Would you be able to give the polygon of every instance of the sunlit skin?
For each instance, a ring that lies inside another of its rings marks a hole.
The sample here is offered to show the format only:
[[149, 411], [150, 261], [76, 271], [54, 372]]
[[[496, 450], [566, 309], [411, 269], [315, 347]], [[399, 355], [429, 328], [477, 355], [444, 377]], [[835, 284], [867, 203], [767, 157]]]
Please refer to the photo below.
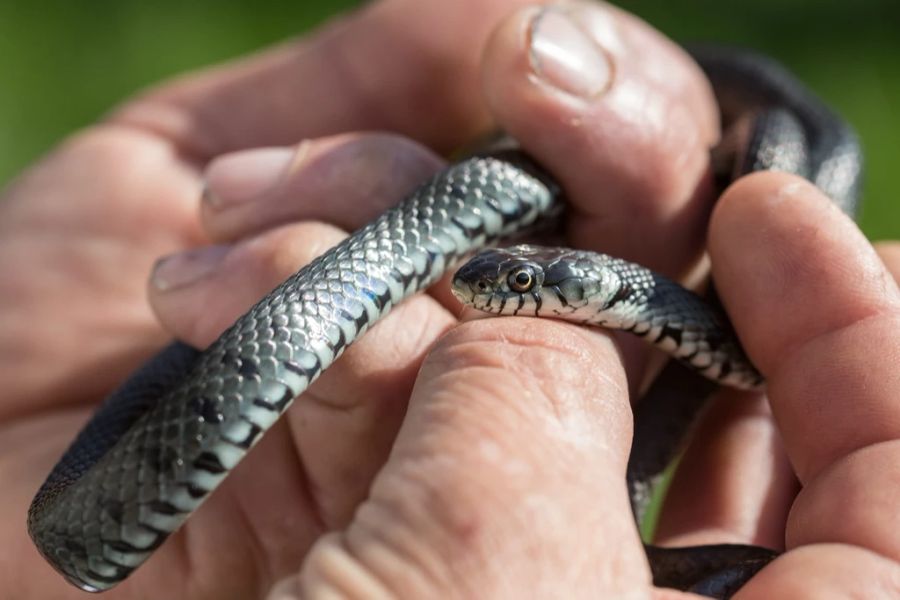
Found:
[[[856, 228], [806, 184], [778, 174], [752, 176], [734, 185], [710, 212], [708, 148], [718, 137], [717, 112], [701, 73], [677, 47], [648, 26], [610, 7], [570, 13], [603, 49], [614, 77], [586, 97], [560, 90], [529, 58], [528, 40], [537, 11], [522, 0], [383, 0], [300, 40], [229, 65], [164, 84], [121, 106], [104, 121], [76, 133], [7, 188], [0, 203], [0, 474], [0, 595], [16, 598], [84, 598], [48, 568], [25, 535], [25, 511], [35, 489], [104, 393], [173, 335], [202, 347], [275, 283], [378, 213], [443, 164], [439, 157], [497, 122], [519, 139], [564, 185], [572, 202], [566, 243], [629, 258], [675, 277], [690, 270], [709, 226], [709, 248], [717, 287], [747, 348], [770, 381], [771, 412], [763, 400], [725, 394], [709, 413], [675, 480], [660, 525], [660, 541], [687, 545], [727, 541], [787, 547], [789, 551], [760, 573], [737, 597], [889, 596], [897, 591], [900, 544], [892, 526], [897, 507], [900, 410], [895, 400], [899, 298], [890, 273], [900, 273], [899, 246], [881, 246], [883, 262]], [[622, 484], [631, 431], [629, 391], [640, 378], [646, 354], [600, 333], [552, 321], [513, 319], [459, 323], [446, 283], [400, 307], [327, 373], [179, 533], [108, 598], [262, 598], [299, 589], [368, 598], [380, 592], [404, 596], [676, 598], [682, 594], [653, 589]], [[166, 262], [150, 275], [159, 256], [192, 252]]]

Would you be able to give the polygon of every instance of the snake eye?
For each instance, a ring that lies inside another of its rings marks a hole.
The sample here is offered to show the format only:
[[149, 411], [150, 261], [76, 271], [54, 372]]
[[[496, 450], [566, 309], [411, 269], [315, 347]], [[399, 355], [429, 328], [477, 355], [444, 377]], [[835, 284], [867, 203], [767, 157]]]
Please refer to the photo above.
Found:
[[535, 278], [533, 270], [529, 267], [520, 267], [510, 272], [507, 282], [511, 290], [521, 293], [528, 292], [533, 287]]

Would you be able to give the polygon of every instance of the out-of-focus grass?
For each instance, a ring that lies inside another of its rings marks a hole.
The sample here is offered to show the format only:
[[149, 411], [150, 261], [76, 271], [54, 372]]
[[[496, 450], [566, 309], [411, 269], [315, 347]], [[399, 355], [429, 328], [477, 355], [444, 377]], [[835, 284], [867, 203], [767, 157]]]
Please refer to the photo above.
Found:
[[358, 4], [358, 0], [306, 0], [290, 3], [267, 0], [210, 0], [141, 2], [137, 0], [94, 0], [82, 3], [59, 0], [4, 0], [0, 5], [0, 184], [5, 181], [68, 133], [91, 122], [133, 92], [174, 74], [236, 57], [304, 31], [336, 13]]
[[[151, 4], [132, 0], [92, 0], [91, 4], [51, 0], [8, 0], [0, 5], [0, 183], [5, 181], [71, 131], [92, 121], [128, 94], [168, 75], [240, 55], [297, 33], [335, 13], [359, 3], [353, 0], [307, 0], [290, 4], [268, 0], [222, 2], [199, 0], [190, 3], [162, 0]], [[872, 237], [900, 237], [900, 203], [893, 202], [894, 170], [900, 162], [900, 39], [896, 24], [900, 22], [900, 4], [893, 0], [861, 0], [855, 3], [805, 0], [762, 0], [740, 3], [707, 0], [629, 0], [618, 4], [639, 14], [678, 40], [711, 40], [746, 45], [770, 53], [791, 67], [859, 129], [867, 155], [867, 180], [863, 226]]]

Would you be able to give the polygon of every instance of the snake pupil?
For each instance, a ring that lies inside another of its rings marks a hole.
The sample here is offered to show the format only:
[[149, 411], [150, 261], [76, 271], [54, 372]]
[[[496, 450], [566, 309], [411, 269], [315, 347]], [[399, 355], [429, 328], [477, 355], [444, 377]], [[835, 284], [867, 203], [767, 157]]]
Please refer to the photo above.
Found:
[[534, 278], [533, 274], [529, 268], [522, 268], [510, 274], [508, 281], [509, 285], [512, 290], [520, 293], [529, 291], [533, 287]]

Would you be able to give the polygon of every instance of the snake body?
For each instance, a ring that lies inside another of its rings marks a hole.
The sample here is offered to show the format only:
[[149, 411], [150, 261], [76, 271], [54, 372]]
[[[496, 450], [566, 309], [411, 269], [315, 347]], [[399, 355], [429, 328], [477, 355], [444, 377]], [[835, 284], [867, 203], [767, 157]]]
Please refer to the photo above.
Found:
[[42, 554], [72, 583], [90, 592], [114, 586], [138, 566], [193, 512], [275, 420], [354, 340], [405, 298], [430, 285], [464, 254], [497, 238], [520, 231], [559, 212], [558, 188], [524, 157], [502, 159], [488, 157], [470, 158], [439, 174], [404, 201], [296, 273], [258, 303], [202, 354], [181, 345], [172, 345], [106, 402], [46, 480], [33, 502], [28, 517], [29, 531]]
[[460, 301], [481, 311], [497, 315], [547, 316], [579, 323], [628, 331], [643, 338], [697, 372], [721, 385], [747, 390], [762, 389], [764, 379], [745, 354], [725, 315], [700, 297], [671, 280], [635, 263], [603, 254], [566, 248], [551, 248], [528, 245], [520, 245], [506, 249], [488, 249], [479, 253], [458, 270], [452, 282], [452, 291]]
[[[512, 150], [467, 159], [446, 168], [400, 203], [295, 274], [260, 301], [202, 353], [178, 343], [166, 348], [107, 398], [58, 463], [36, 495], [28, 512], [28, 531], [42, 555], [72, 583], [87, 591], [105, 591], [129, 575], [190, 515], [295, 399], [353, 342], [400, 301], [432, 284], [462, 256], [501, 238], [552, 222], [562, 212], [563, 198], [558, 184], [521, 151]], [[740, 145], [750, 148], [745, 158], [762, 168], [787, 167], [816, 181], [848, 212], [855, 207], [860, 155], [851, 131], [785, 72], [757, 55], [717, 50], [696, 54], [720, 95], [726, 120], [733, 104], [739, 115], [762, 103], [776, 106], [750, 129], [755, 138]], [[731, 367], [693, 365], [724, 381], [741, 372], [741, 381], [752, 383], [756, 376], [743, 357], [727, 349]], [[679, 352], [687, 338], [678, 343], [665, 323], [647, 324], [634, 312], [634, 329], [645, 330]], [[685, 568], [685, 562], [665, 563], [667, 553], [650, 554], [651, 563], [675, 573]], [[697, 340], [698, 356], [718, 357], [708, 340]], [[731, 104], [727, 93], [743, 89], [758, 90], [760, 99], [738, 93]]]

